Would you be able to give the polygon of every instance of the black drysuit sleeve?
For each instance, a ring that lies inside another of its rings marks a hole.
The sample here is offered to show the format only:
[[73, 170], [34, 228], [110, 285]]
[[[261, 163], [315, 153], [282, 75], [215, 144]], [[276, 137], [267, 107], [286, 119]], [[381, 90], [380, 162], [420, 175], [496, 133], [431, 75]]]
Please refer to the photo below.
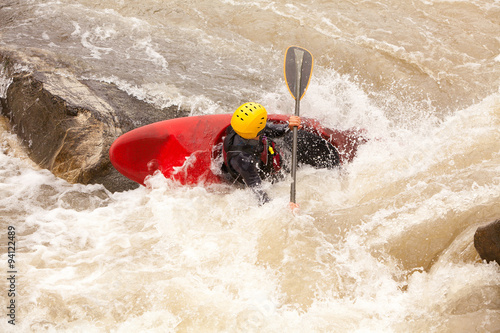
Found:
[[246, 185], [250, 187], [254, 191], [258, 197], [260, 205], [269, 202], [270, 200], [267, 194], [261, 187], [262, 181], [259, 174], [258, 166], [258, 162], [254, 156], [247, 153], [241, 152], [233, 157], [230, 161], [231, 166], [234, 170], [238, 172], [243, 179]]
[[286, 134], [289, 130], [289, 128], [287, 124], [267, 124], [264, 130], [264, 134], [272, 138], [280, 137]]

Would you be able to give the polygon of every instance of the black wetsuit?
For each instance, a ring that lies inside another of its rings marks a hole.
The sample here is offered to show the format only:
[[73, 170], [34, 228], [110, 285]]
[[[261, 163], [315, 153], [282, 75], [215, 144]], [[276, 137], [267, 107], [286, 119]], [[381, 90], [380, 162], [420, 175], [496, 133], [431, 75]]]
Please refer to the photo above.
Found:
[[[225, 162], [225, 166], [232, 177], [237, 180], [242, 181], [254, 191], [257, 195], [261, 204], [268, 202], [270, 200], [266, 192], [262, 190], [261, 185], [263, 179], [268, 177], [273, 172], [268, 168], [272, 167], [272, 161], [266, 165], [262, 161], [261, 156], [264, 149], [268, 147], [263, 138], [270, 139], [283, 136], [290, 130], [287, 124], [270, 124], [268, 123], [258, 139], [245, 139], [235, 133], [231, 126], [227, 129], [227, 135], [224, 141], [224, 150], [226, 155]], [[277, 151], [272, 153], [277, 155]]]

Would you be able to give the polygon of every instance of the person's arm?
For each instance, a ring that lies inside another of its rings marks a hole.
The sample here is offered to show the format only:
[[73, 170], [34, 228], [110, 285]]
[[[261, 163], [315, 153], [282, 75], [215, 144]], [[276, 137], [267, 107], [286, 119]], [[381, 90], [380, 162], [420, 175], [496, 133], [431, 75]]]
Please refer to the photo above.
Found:
[[303, 127], [301, 125], [301, 121], [300, 117], [296, 116], [290, 116], [288, 124], [276, 124], [268, 123], [266, 126], [265, 130], [265, 134], [271, 137], [280, 137], [284, 135], [290, 130], [292, 130], [295, 126], [299, 128], [299, 129]]
[[259, 200], [259, 204], [264, 204], [270, 201], [270, 199], [266, 192], [261, 188], [262, 181], [260, 177], [258, 168], [257, 167], [257, 163], [250, 154], [241, 153], [232, 158], [230, 162], [232, 167], [240, 174], [244, 181], [246, 185], [252, 189], [257, 196]]

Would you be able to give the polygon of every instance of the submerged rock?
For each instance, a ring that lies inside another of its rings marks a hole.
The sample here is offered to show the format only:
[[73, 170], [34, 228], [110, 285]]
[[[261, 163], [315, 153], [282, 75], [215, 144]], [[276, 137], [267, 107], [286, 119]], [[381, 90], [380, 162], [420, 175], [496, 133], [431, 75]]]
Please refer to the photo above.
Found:
[[482, 259], [488, 262], [495, 261], [500, 265], [500, 219], [495, 221], [484, 226], [479, 227], [476, 231], [474, 237], [474, 245], [477, 251]]
[[87, 184], [96, 183], [102, 184], [111, 191], [119, 191], [133, 188], [138, 186], [117, 172], [110, 163], [108, 153], [110, 145], [120, 135], [137, 127], [161, 120], [187, 115], [176, 106], [160, 109], [138, 100], [118, 89], [115, 85], [96, 81], [79, 80], [70, 69], [54, 59], [46, 51], [34, 50], [19, 51], [10, 49], [0, 48], [0, 97], [2, 114], [9, 118], [12, 128], [27, 146], [30, 158], [42, 167], [48, 169], [57, 176], [70, 182]]

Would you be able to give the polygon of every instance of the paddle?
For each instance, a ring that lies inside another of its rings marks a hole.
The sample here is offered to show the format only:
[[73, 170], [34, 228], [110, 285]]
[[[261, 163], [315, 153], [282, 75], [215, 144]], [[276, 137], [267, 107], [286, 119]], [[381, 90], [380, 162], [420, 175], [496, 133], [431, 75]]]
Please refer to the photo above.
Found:
[[[313, 58], [310, 52], [303, 48], [295, 46], [290, 46], [286, 51], [284, 63], [284, 71], [285, 79], [288, 89], [295, 101], [295, 115], [300, 116], [300, 101], [303, 97], [310, 81], [313, 65]], [[293, 134], [292, 167], [291, 173], [292, 179], [290, 201], [294, 203], [296, 202], [296, 178], [297, 156], [297, 127], [293, 127]]]

